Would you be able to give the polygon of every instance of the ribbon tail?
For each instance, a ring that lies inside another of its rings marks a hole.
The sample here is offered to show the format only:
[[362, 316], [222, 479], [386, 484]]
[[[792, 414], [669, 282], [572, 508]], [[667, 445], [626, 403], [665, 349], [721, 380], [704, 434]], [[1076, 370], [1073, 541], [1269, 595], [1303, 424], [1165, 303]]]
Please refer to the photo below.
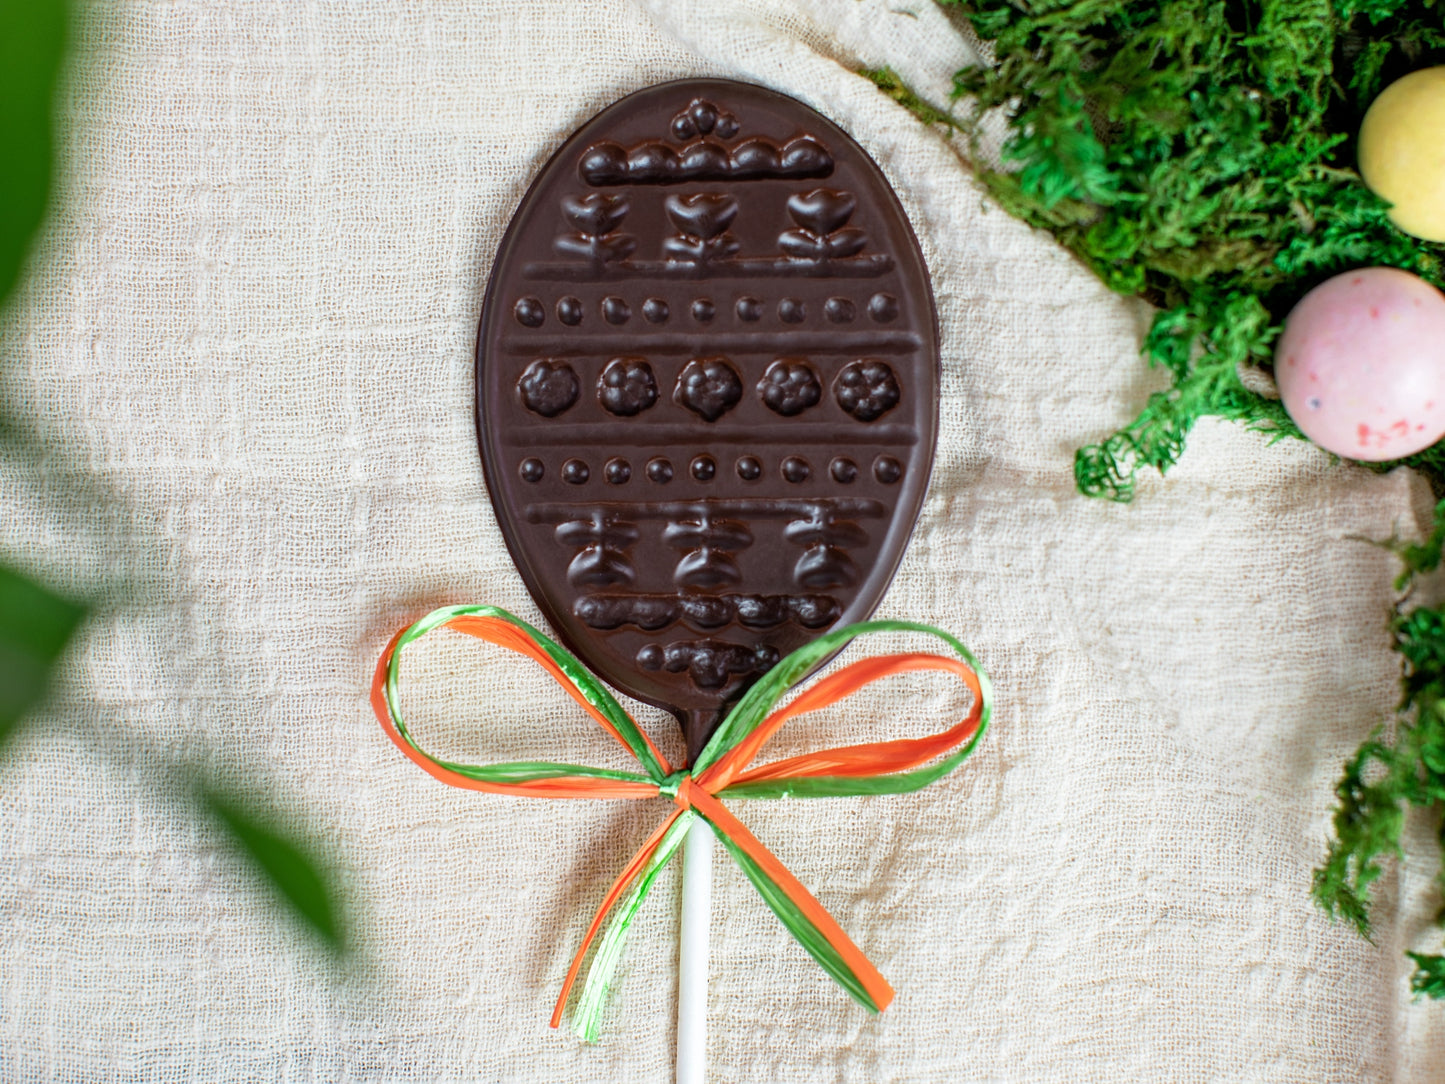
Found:
[[721, 802], [698, 787], [691, 787], [687, 796], [695, 809], [718, 831], [725, 845], [773, 911], [806, 950], [853, 998], [870, 1011], [881, 1012], [894, 1000], [894, 990], [815, 897]]
[[599, 943], [574, 1012], [574, 1031], [586, 1042], [595, 1042], [599, 1036], [601, 1015], [615, 969], [624, 948], [629, 926], [658, 875], [671, 859], [685, 838], [689, 825], [698, 818], [692, 811], [684, 811], [680, 817], [675, 818], [630, 891], [615, 911]]
[[646, 865], [667, 833], [678, 819], [684, 814], [685, 810], [679, 809], [666, 819], [652, 834], [621, 872], [604, 898], [589, 928], [569, 969], [550, 1020], [550, 1026], [556, 1029], [559, 1025], [571, 990], [588, 950], [612, 907], [631, 883]]

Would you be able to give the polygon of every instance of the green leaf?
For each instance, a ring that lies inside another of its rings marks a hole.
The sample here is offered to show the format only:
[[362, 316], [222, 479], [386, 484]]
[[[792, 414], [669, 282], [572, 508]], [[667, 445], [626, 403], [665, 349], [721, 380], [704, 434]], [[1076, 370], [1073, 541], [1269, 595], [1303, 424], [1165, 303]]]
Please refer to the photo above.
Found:
[[0, 171], [0, 283], [0, 302], [13, 288], [35, 232], [44, 217], [48, 203], [52, 173], [52, 115], [56, 81], [67, 38], [68, 4], [62, 0], [0, 0], [0, 158], [5, 162]]
[[340, 953], [345, 949], [336, 894], [328, 881], [328, 872], [320, 862], [307, 852], [309, 848], [271, 827], [278, 821], [275, 816], [243, 801], [202, 788], [198, 794], [202, 804], [228, 832], [259, 874], [273, 887], [299, 920], [313, 931], [330, 950]]
[[0, 566], [0, 749], [17, 733], [22, 717], [44, 697], [48, 690], [53, 666], [86, 613], [84, 608], [59, 596], [12, 570]]

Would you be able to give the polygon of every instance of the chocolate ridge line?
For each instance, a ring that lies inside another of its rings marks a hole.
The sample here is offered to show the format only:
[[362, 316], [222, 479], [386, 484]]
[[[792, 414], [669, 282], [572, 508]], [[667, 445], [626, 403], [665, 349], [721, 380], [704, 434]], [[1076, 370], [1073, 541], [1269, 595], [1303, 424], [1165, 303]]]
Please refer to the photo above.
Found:
[[683, 280], [757, 278], [874, 278], [887, 274], [895, 268], [893, 258], [884, 253], [854, 257], [841, 257], [825, 260], [778, 258], [754, 258], [726, 259], [704, 262], [664, 261], [616, 261], [598, 264], [554, 261], [535, 261], [523, 265], [522, 277], [529, 280], [587, 282], [642, 279]]
[[[750, 516], [761, 518], [795, 518], [812, 517], [824, 512], [836, 515], [880, 518], [887, 514], [887, 507], [883, 502], [870, 498], [825, 497], [815, 498], [705, 498], [690, 500], [627, 503], [618, 507], [619, 519], [677, 519], [690, 516], [713, 517], [721, 515]], [[523, 513], [528, 522], [539, 524], [565, 522], [608, 511], [609, 501], [557, 502], [534, 502], [525, 506]]]
[[637, 429], [623, 434], [615, 423], [550, 423], [510, 433], [502, 443], [507, 447], [575, 446], [580, 447], [645, 447], [691, 443], [701, 446], [709, 444], [802, 445], [854, 444], [912, 446], [918, 442], [919, 434], [913, 426], [898, 424], [847, 423], [841, 424], [800, 424], [786, 432], [770, 433], [754, 427], [718, 427], [701, 433], [697, 424], [646, 424], [637, 424]]
[[724, 332], [701, 330], [694, 332], [591, 334], [540, 335], [510, 334], [502, 337], [501, 347], [506, 354], [525, 356], [574, 357], [644, 351], [654, 354], [689, 354], [698, 357], [774, 354], [851, 355], [855, 357], [868, 354], [911, 354], [923, 345], [917, 333], [900, 331], [856, 332], [796, 331]]
[[[843, 608], [841, 600], [832, 595], [764, 594], [740, 593], [704, 596], [601, 593], [581, 596], [574, 601], [572, 614], [589, 627], [603, 631], [630, 626], [653, 632], [679, 623], [700, 632], [709, 632], [733, 624], [752, 629], [768, 629], [791, 623], [810, 629], [824, 628], [836, 622]], [[749, 604], [778, 611], [764, 619], [745, 620], [740, 612]], [[710, 622], [700, 621], [695, 610], [704, 606], [724, 610], [723, 620]], [[805, 619], [804, 615], [811, 608], [812, 617]]]
[[751, 135], [732, 147], [704, 136], [675, 149], [670, 140], [654, 138], [627, 147], [613, 139], [602, 139], [585, 148], [578, 163], [578, 175], [591, 188], [606, 188], [645, 185], [666, 185], [710, 181], [743, 181], [824, 178], [832, 175], [837, 161], [824, 143], [809, 131], [780, 143], [766, 136]]

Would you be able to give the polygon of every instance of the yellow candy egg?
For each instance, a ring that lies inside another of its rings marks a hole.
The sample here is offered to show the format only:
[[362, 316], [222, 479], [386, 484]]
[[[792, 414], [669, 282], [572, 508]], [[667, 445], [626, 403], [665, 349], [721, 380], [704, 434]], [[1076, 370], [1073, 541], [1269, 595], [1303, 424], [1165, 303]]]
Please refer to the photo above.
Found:
[[1413, 72], [1387, 87], [1372, 103], [1362, 123], [1358, 141], [1359, 172], [1370, 189], [1393, 205], [1388, 215], [1399, 229], [1428, 241], [1445, 242], [1445, 65]]

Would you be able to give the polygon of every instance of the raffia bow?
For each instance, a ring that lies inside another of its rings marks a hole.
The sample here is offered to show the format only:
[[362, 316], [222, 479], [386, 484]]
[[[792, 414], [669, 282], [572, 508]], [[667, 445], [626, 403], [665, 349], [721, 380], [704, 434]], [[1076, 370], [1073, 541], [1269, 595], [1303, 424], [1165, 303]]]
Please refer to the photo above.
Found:
[[[721, 803], [720, 798], [826, 797], [900, 793], [918, 790], [953, 770], [973, 751], [988, 725], [993, 694], [986, 674], [962, 642], [927, 624], [875, 620], [838, 629], [793, 652], [760, 678], [728, 713], [690, 770], [674, 770], [644, 731], [575, 657], [531, 625], [494, 606], [470, 605], [441, 608], [395, 634], [379, 660], [372, 688], [371, 702], [382, 728], [408, 758], [441, 782], [470, 790], [545, 798], [632, 799], [670, 797], [677, 808], [656, 829], [620, 873], [605, 896], [571, 964], [550, 1021], [557, 1027], [588, 950], [611, 915], [613, 919], [593, 958], [576, 1015], [576, 1032], [592, 1042], [597, 1036], [601, 1010], [632, 919], [657, 876], [680, 845], [694, 817], [707, 822], [769, 906], [809, 954], [858, 1002], [874, 1013], [887, 1008], [895, 991], [803, 884]], [[543, 762], [516, 762], [477, 766], [442, 761], [425, 752], [411, 737], [399, 709], [400, 660], [405, 647], [440, 627], [447, 627], [528, 657], [543, 667], [579, 705], [640, 762], [643, 773]], [[844, 746], [750, 768], [768, 739], [789, 719], [830, 706], [865, 686], [892, 675], [928, 669], [956, 675], [973, 692], [970, 710], [958, 724], [929, 737]], [[825, 659], [859, 636], [889, 631], [923, 633], [947, 642], [959, 658], [923, 653], [898, 654], [862, 659], [816, 682], [780, 709], [774, 706]]]

